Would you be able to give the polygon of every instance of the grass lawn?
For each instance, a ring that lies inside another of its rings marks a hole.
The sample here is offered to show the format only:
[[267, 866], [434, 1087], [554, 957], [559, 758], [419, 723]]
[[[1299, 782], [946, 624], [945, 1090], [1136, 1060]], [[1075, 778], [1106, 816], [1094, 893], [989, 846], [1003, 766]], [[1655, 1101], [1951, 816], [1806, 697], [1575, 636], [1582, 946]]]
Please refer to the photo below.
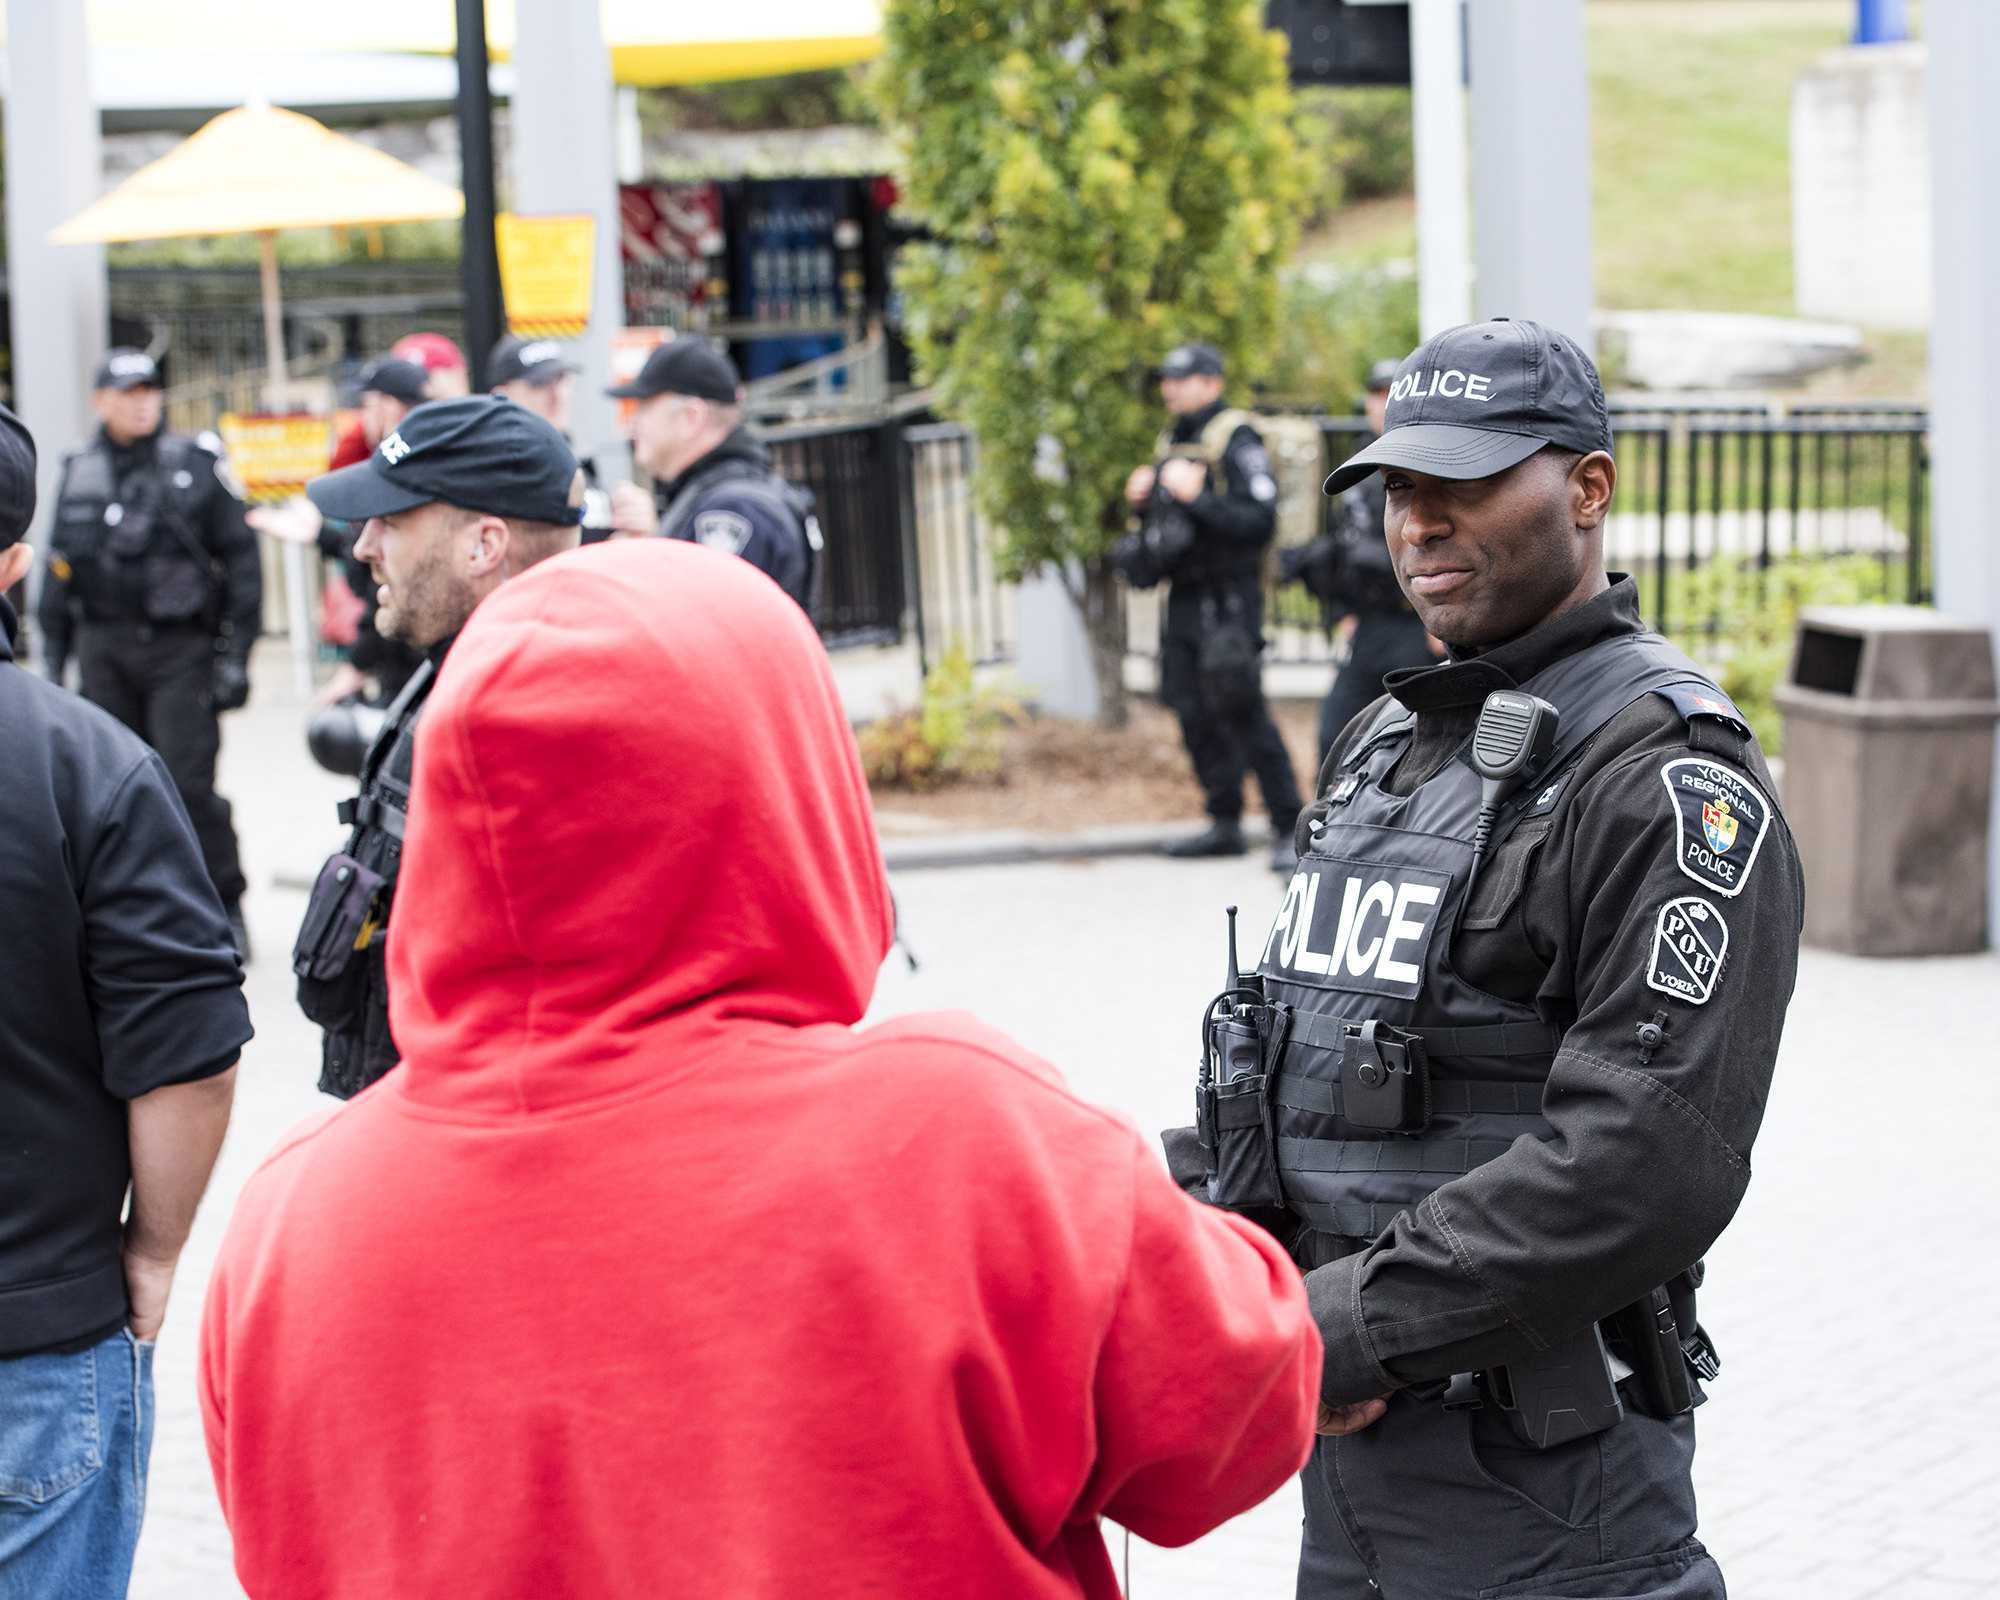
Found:
[[1592, 0], [1587, 9], [1592, 90], [1595, 228], [1599, 302], [1613, 308], [1677, 308], [1789, 314], [1793, 311], [1789, 154], [1790, 100], [1796, 74], [1845, 40], [1853, 25], [1853, 0]]

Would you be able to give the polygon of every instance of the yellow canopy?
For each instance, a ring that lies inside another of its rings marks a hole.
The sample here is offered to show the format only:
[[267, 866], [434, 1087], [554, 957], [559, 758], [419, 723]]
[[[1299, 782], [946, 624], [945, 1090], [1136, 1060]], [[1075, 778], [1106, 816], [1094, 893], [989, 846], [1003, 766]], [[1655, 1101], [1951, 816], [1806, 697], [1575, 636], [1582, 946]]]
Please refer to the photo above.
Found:
[[[636, 85], [687, 84], [772, 75], [846, 65], [871, 58], [882, 50], [879, 0], [733, 0], [727, 5], [703, 5], [684, 0], [598, 0], [615, 81]], [[456, 45], [452, 0], [342, 0], [336, 5], [277, 5], [259, 0], [88, 0], [91, 42], [99, 47], [181, 49], [200, 46], [450, 54]], [[512, 54], [515, 10], [503, 0], [487, 0], [488, 47], [495, 60]]]
[[454, 218], [464, 212], [461, 191], [430, 178], [390, 156], [335, 133], [310, 118], [276, 107], [248, 107], [226, 112], [49, 235], [53, 244], [112, 242]]

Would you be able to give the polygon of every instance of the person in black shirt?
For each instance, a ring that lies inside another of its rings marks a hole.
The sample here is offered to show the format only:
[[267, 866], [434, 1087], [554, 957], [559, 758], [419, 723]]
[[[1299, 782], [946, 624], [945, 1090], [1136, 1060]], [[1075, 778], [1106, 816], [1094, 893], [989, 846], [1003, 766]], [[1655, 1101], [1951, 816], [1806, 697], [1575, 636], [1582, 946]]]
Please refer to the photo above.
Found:
[[213, 788], [221, 734], [216, 714], [243, 706], [249, 694], [248, 655], [261, 627], [262, 579], [257, 543], [245, 523], [240, 486], [212, 434], [196, 440], [163, 427], [160, 373], [144, 352], [123, 347], [111, 350], [97, 371], [93, 400], [101, 425], [94, 437], [66, 456], [38, 614], [47, 671], [60, 684], [73, 646], [80, 662], [80, 691], [158, 749], [175, 781], [244, 956], [248, 951], [239, 905], [244, 886], [229, 804]]
[[1127, 500], [1167, 536], [1160, 567], [1171, 584], [1160, 645], [1160, 700], [1176, 712], [1212, 825], [1203, 833], [1167, 848], [1176, 857], [1242, 855], [1246, 846], [1240, 823], [1245, 769], [1254, 770], [1272, 823], [1272, 867], [1288, 872], [1295, 861], [1291, 837], [1301, 803], [1292, 763], [1263, 696], [1258, 664], [1262, 649], [1263, 551], [1274, 536], [1277, 493], [1274, 465], [1250, 413], [1225, 408], [1222, 357], [1213, 345], [1197, 342], [1175, 348], [1162, 364], [1161, 393], [1174, 422], [1158, 439], [1154, 464], [1138, 467], [1127, 482]]
[[[151, 1359], [177, 1263], [227, 1125], [238, 1053], [251, 1034], [229, 923], [174, 783], [162, 758], [106, 711], [16, 666], [17, 615], [0, 600], [0, 879], [10, 914], [0, 924], [0, 967], [8, 982], [0, 1013], [0, 1331], [0, 1583], [10, 1595], [124, 1596], [139, 1528], [152, 1430]], [[22, 538], [35, 506], [34, 444], [16, 417], [0, 407], [0, 596], [24, 576], [33, 554]]]
[[632, 421], [634, 460], [656, 480], [653, 497], [629, 482], [612, 489], [610, 511], [613, 535], [677, 537], [738, 556], [770, 575], [809, 615], [814, 614], [821, 538], [810, 492], [791, 486], [771, 468], [769, 453], [742, 422], [742, 385], [730, 357], [699, 337], [683, 337], [666, 342], [650, 355], [637, 380], [610, 390], [612, 397], [639, 401]]

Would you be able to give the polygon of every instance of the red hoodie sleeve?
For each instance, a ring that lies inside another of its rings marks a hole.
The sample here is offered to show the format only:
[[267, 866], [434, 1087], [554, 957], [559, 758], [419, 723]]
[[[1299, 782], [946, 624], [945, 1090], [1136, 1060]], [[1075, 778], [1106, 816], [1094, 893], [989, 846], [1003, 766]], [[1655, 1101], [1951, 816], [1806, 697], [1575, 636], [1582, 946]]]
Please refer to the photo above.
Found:
[[1160, 1546], [1181, 1546], [1264, 1500], [1301, 1468], [1312, 1450], [1323, 1352], [1297, 1269], [1267, 1232], [1234, 1216], [1195, 1203], [1176, 1189], [1150, 1152], [1139, 1146], [1134, 1152], [1133, 1229], [1129, 1262], [1097, 1373], [1098, 1464], [1078, 1510], [1085, 1515], [1105, 1515]]

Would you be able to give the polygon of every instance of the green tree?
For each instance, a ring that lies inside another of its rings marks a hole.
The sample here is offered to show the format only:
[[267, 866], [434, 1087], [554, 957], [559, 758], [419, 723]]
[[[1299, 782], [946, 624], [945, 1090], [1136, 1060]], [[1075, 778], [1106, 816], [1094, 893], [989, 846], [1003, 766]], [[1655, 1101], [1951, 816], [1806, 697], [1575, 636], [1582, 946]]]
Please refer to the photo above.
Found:
[[888, 0], [877, 91], [887, 116], [905, 132], [908, 198], [932, 231], [932, 242], [906, 251], [898, 268], [916, 354], [944, 403], [980, 437], [980, 497], [994, 527], [1005, 530], [997, 560], [1010, 578], [1054, 568], [1086, 620], [1106, 723], [1125, 720], [1123, 597], [1105, 553], [1126, 527], [1125, 477], [1150, 455], [1163, 417], [1151, 370], [1175, 342], [1205, 338], [1224, 350], [1239, 398], [1267, 363], [1278, 318], [1277, 268], [1290, 256], [1311, 177], [1295, 136], [1283, 38], [1264, 29], [1262, 0]]

